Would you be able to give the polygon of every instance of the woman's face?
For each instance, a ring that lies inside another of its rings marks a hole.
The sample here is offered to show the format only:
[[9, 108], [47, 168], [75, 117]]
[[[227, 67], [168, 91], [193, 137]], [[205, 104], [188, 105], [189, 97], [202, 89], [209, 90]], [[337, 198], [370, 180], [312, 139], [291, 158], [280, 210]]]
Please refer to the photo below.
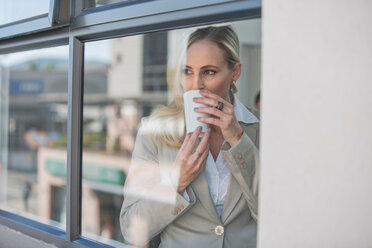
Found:
[[229, 68], [228, 64], [224, 58], [224, 51], [214, 42], [207, 40], [199, 40], [190, 45], [187, 51], [187, 56], [186, 65], [183, 70], [182, 85], [185, 91], [201, 89], [206, 89], [218, 95], [227, 100], [229, 99], [228, 94], [231, 83], [239, 78], [241, 65], [240, 63], [236, 63], [233, 68]]

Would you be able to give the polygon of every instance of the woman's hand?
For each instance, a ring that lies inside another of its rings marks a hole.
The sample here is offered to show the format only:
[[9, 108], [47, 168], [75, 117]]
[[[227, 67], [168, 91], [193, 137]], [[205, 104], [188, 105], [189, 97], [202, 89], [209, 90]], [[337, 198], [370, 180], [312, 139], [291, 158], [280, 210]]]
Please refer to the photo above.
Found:
[[[198, 121], [209, 124], [219, 127], [222, 133], [224, 140], [230, 144], [230, 146], [234, 146], [240, 139], [243, 133], [243, 131], [238, 122], [235, 115], [233, 105], [219, 96], [210, 92], [206, 90], [201, 90], [200, 93], [203, 97], [195, 98], [193, 102], [201, 103], [212, 107], [201, 107], [194, 110], [196, 112], [210, 114], [210, 117], [202, 117], [198, 118]], [[224, 106], [223, 106], [222, 110], [217, 109], [218, 102], [222, 102]]]
[[211, 130], [208, 128], [200, 142], [198, 146], [196, 147], [195, 152], [193, 152], [195, 145], [201, 131], [201, 126], [195, 130], [191, 136], [188, 135], [187, 134], [182, 146], [179, 151], [176, 158], [176, 168], [180, 170], [179, 181], [177, 191], [178, 193], [183, 194], [186, 188], [200, 173], [204, 169], [209, 152], [209, 139]]

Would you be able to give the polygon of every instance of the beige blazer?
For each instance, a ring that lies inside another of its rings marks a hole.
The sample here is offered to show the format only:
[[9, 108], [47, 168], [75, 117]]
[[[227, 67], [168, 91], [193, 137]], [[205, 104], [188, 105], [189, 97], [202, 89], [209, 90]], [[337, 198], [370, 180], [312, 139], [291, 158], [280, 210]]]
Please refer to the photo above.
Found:
[[[131, 194], [125, 191], [120, 217], [121, 230], [125, 240], [129, 243], [140, 245], [144, 245], [160, 233], [161, 240], [160, 247], [223, 247], [227, 248], [238, 247], [256, 247], [258, 184], [258, 176], [259, 154], [258, 150], [259, 138], [259, 123], [250, 124], [240, 123], [244, 131], [242, 138], [235, 146], [231, 147], [225, 142], [222, 147], [222, 153], [230, 168], [231, 178], [221, 218], [218, 214], [211, 198], [204, 170], [186, 189], [190, 198], [190, 202], [186, 201], [183, 197], [172, 189], [175, 194], [175, 199], [174, 203], [168, 203], [151, 196], [152, 195], [161, 194], [167, 191], [164, 186], [159, 184], [158, 173], [152, 169], [161, 165], [172, 166], [178, 150], [168, 148], [151, 140], [148, 134], [140, 128], [137, 138], [132, 160], [132, 168], [142, 164], [152, 176], [145, 176], [141, 178], [131, 178], [131, 171], [125, 183], [136, 182], [146, 189], [147, 194]], [[138, 225], [134, 223], [143, 223]]]

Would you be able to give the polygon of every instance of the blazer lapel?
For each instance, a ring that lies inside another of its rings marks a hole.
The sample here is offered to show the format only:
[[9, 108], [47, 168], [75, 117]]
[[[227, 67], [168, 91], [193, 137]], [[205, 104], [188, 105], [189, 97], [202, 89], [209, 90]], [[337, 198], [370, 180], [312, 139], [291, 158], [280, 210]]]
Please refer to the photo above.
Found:
[[248, 136], [252, 141], [252, 142], [256, 144], [257, 134], [255, 129], [249, 127], [251, 126], [247, 125], [243, 124], [245, 123], [239, 122], [240, 126], [243, 130]]
[[[224, 203], [224, 207], [220, 218], [210, 195], [209, 188], [204, 169], [195, 180], [190, 185], [194, 192], [197, 197], [201, 203], [207, 210], [214, 219], [220, 222], [225, 223], [225, 222], [238, 202], [242, 194], [238, 184], [235, 178], [231, 174], [230, 183], [228, 189], [227, 195]], [[250, 128], [242, 123], [239, 123], [242, 128], [247, 135], [254, 141], [256, 140], [256, 131]]]
[[[225, 222], [238, 202], [241, 196], [242, 196], [242, 192], [240, 188], [238, 183], [232, 174], [231, 175], [231, 176], [227, 194], [224, 203], [224, 207], [221, 216], [222, 223], [226, 224]], [[239, 123], [241, 127], [253, 142], [255, 142], [256, 138], [256, 132], [255, 130], [250, 128], [242, 123]]]
[[191, 186], [195, 194], [203, 206], [205, 207], [212, 217], [220, 222], [220, 219], [218, 214], [211, 197], [210, 194], [208, 185], [204, 169], [199, 175], [191, 184]]
[[233, 176], [231, 175], [230, 181], [227, 194], [225, 199], [224, 204], [223, 210], [221, 216], [222, 223], [226, 224], [225, 223], [227, 219], [231, 213], [235, 206], [239, 200], [242, 194], [238, 184]]

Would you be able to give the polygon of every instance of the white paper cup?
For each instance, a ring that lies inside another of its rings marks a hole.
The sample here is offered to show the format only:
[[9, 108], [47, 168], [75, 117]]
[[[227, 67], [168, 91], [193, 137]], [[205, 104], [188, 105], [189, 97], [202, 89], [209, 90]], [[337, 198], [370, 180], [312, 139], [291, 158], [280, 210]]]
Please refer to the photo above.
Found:
[[184, 100], [184, 108], [186, 124], [186, 130], [187, 134], [193, 133], [196, 129], [197, 127], [201, 126], [202, 128], [202, 133], [206, 132], [206, 131], [209, 126], [208, 124], [200, 122], [196, 119], [199, 117], [209, 117], [209, 114], [202, 113], [198, 113], [194, 111], [194, 108], [199, 107], [208, 107], [210, 106], [203, 104], [193, 102], [193, 98], [198, 97], [202, 97], [199, 92], [199, 90], [191, 90], [186, 92], [185, 92], [183, 96]]

